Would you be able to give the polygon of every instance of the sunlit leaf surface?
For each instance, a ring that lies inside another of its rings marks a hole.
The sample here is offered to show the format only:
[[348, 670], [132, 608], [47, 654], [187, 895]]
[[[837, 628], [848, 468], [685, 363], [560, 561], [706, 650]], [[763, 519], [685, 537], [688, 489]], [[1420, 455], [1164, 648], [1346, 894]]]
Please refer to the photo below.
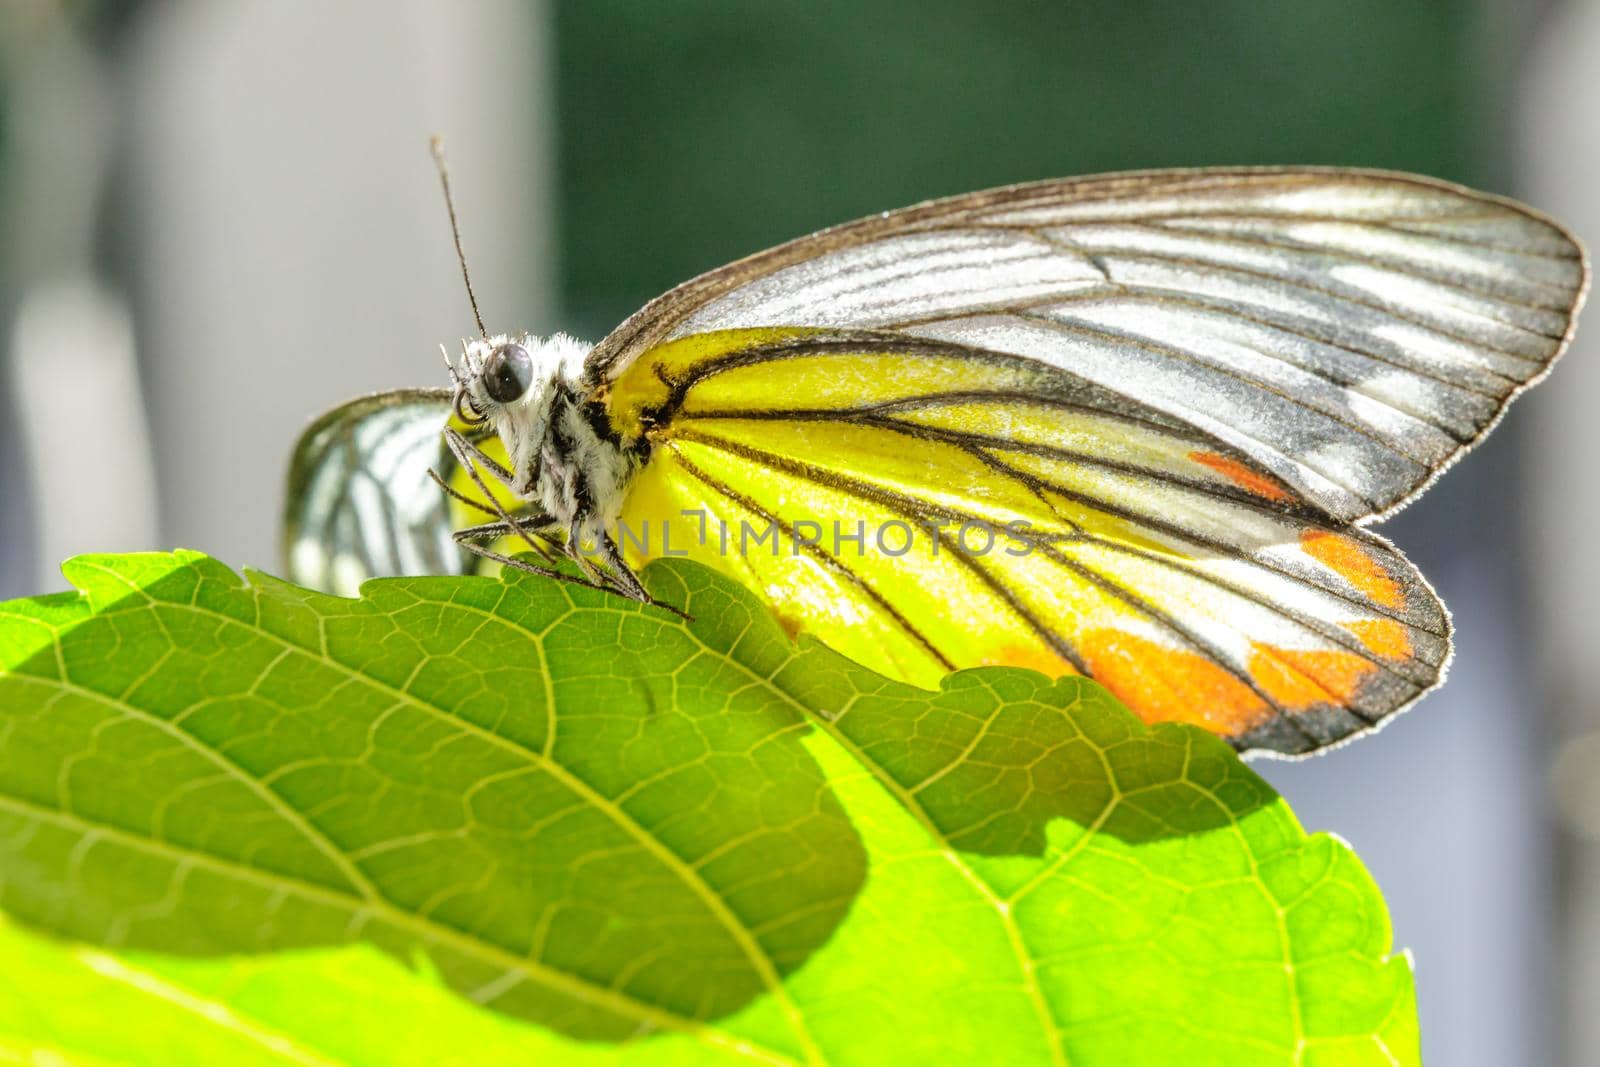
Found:
[[0, 932], [0, 1056], [92, 1063], [772, 1062], [847, 1064], [949, 1062], [1307, 1064], [1417, 1061], [1411, 970], [1391, 949], [1387, 914], [1369, 877], [1341, 843], [1304, 834], [1285, 805], [1220, 742], [1185, 727], [1145, 728], [1091, 684], [996, 668], [957, 674], [935, 695], [884, 681], [815, 644], [794, 645], [745, 593], [692, 564], [664, 560], [646, 574], [657, 596], [687, 608], [695, 621], [539, 579], [399, 579], [370, 582], [361, 601], [327, 597], [184, 553], [75, 559], [66, 572], [81, 592], [0, 605], [0, 907], [59, 942], [10, 925]]

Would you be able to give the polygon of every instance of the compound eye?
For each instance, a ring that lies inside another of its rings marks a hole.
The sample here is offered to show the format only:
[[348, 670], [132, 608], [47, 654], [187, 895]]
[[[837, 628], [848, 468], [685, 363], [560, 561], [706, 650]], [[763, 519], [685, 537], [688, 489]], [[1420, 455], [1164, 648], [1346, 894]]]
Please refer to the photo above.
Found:
[[524, 347], [514, 343], [500, 346], [489, 355], [484, 364], [481, 377], [488, 396], [497, 403], [508, 404], [518, 400], [527, 390], [532, 380], [532, 364], [530, 355]]

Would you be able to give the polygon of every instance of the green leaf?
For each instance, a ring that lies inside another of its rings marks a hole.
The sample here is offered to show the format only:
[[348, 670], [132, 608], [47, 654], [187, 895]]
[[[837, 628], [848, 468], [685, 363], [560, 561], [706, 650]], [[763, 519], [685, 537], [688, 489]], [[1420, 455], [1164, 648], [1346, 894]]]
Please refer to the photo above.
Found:
[[[254, 573], [248, 584], [206, 556], [179, 554], [75, 559], [65, 569], [81, 593], [0, 604], [0, 906], [29, 925], [97, 948], [40, 942], [11, 930], [0, 1045], [118, 1063], [220, 1062], [207, 1042], [253, 1040], [264, 1062], [447, 1063], [443, 1048], [499, 1047], [533, 1061], [916, 1063], [962, 1057], [994, 1062], [1300, 1064], [1417, 1062], [1410, 966], [1391, 952], [1388, 919], [1370, 878], [1340, 842], [1303, 833], [1284, 804], [1219, 741], [1186, 726], [1143, 727], [1093, 684], [1002, 668], [959, 673], [936, 695], [886, 681], [811, 643], [792, 644], [745, 592], [697, 566], [666, 560], [645, 572], [652, 590], [696, 621], [540, 579], [393, 579], [368, 583], [359, 602], [318, 595]], [[368, 952], [331, 949], [360, 941], [425, 970], [418, 978]], [[89, 1026], [69, 1002], [93, 994], [108, 1021]], [[497, 1011], [488, 1016], [439, 991], [440, 984]]]

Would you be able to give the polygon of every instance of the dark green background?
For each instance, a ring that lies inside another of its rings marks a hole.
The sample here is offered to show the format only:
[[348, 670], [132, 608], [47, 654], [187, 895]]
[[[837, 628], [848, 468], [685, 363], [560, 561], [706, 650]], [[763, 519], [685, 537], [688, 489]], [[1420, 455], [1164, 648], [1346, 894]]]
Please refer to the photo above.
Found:
[[1478, 5], [1400, 0], [1321, 2], [1106, 2], [978, 4], [957, 0], [860, 4], [831, 0], [803, 4], [631, 3], [558, 3], [554, 38], [558, 81], [563, 321], [593, 340], [654, 293], [729, 259], [829, 224], [936, 196], [1036, 178], [1155, 166], [1289, 162], [1385, 166], [1486, 184], [1491, 154], [1478, 152], [1493, 117], [1479, 102], [1496, 99], [1494, 65], [1474, 57], [1487, 34]]

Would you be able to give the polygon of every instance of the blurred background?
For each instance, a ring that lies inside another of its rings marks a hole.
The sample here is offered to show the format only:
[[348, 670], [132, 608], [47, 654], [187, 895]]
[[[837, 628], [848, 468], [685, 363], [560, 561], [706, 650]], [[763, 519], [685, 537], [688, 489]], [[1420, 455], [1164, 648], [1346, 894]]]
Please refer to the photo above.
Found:
[[[961, 0], [785, 4], [510, 3], [499, 0], [131, 0], [70, 3], [6, 0], [0, 6], [0, 596], [62, 588], [57, 563], [74, 552], [186, 546], [274, 570], [284, 467], [294, 437], [316, 412], [357, 393], [443, 381], [436, 344], [472, 332], [425, 139], [445, 134], [475, 281], [490, 329], [567, 330], [594, 341], [648, 297], [706, 268], [821, 226], [933, 196], [1028, 179], [1144, 166], [1319, 162], [1417, 170], [1521, 197], [1600, 241], [1600, 2], [1522, 0], [1080, 1], [978, 5]], [[1454, 610], [1460, 638], [1451, 683], [1376, 738], [1302, 764], [1258, 763], [1309, 826], [1349, 839], [1385, 890], [1400, 944], [1415, 952], [1425, 1052], [1434, 1064], [1600, 1063], [1600, 771], [1600, 658], [1593, 647], [1600, 564], [1587, 535], [1599, 525], [1600, 321], [1593, 321], [1550, 385], [1525, 398], [1493, 439], [1384, 530], [1419, 564]]]

